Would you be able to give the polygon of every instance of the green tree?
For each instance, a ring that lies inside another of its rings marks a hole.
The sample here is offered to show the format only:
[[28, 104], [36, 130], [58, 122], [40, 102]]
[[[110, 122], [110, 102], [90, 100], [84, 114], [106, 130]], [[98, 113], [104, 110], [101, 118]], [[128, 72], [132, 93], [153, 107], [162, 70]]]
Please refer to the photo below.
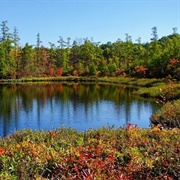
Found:
[[101, 73], [102, 76], [105, 76], [109, 74], [107, 63], [108, 62], [104, 59], [105, 60], [101, 60], [99, 64], [98, 69]]
[[47, 67], [49, 55], [49, 53], [47, 49], [48, 48], [46, 48], [42, 46], [41, 47], [40, 53], [41, 51], [40, 60], [40, 64], [39, 73], [42, 77], [43, 76], [45, 75], [47, 71]]
[[121, 52], [121, 47], [123, 42], [119, 39], [114, 43], [112, 45], [112, 58], [114, 63], [115, 63], [117, 68], [120, 69], [122, 65]]
[[14, 27], [13, 38], [12, 40], [14, 45], [13, 52], [13, 57], [15, 61], [16, 65], [16, 71], [19, 71], [19, 62], [18, 53], [20, 49], [19, 42], [20, 40], [19, 33], [16, 27]]
[[20, 69], [21, 69], [19, 73], [19, 76], [23, 76], [22, 77], [26, 76], [26, 77], [30, 76], [34, 74], [36, 70], [35, 61], [34, 56], [35, 58], [35, 53], [32, 47], [32, 46], [27, 43], [26, 43], [24, 47], [22, 49], [20, 63], [21, 61], [20, 65]]
[[3, 46], [2, 42], [1, 44], [0, 42], [0, 78], [2, 78], [6, 77], [7, 73], [7, 66], [5, 58], [5, 52]]
[[2, 34], [0, 39], [1, 45], [2, 43], [1, 58], [0, 56], [2, 63], [1, 61], [2, 66], [1, 69], [2, 75], [7, 77], [8, 76], [10, 77], [15, 76], [16, 67], [16, 63], [11, 54], [12, 49], [12, 45], [11, 45], [13, 41], [12, 40], [12, 35], [9, 31], [9, 29], [7, 25], [7, 21], [3, 21], [1, 25], [1, 34]]
[[[17, 50], [19, 46], [20, 36], [19, 38], [19, 33], [16, 27], [14, 27], [13, 37], [13, 41], [12, 39], [14, 46], [15, 50]], [[15, 55], [16, 55], [16, 54], [15, 53]]]
[[94, 63], [94, 62], [90, 64], [89, 69], [89, 75], [94, 76], [92, 75], [96, 75], [97, 71], [97, 67]]
[[133, 60], [133, 45], [132, 41], [131, 36], [128, 35], [128, 33], [124, 34], [126, 35], [126, 39], [125, 37], [126, 41], [124, 43], [124, 50], [123, 48], [124, 52], [124, 55], [126, 67], [126, 71], [129, 75], [130, 74], [131, 68], [131, 64]]
[[151, 34], [153, 37], [152, 36], [151, 41], [155, 41], [158, 40], [157, 27], [156, 26], [152, 27], [151, 31], [152, 29], [152, 34]]
[[68, 36], [66, 44], [67, 48], [70, 48], [71, 46], [71, 38], [69, 37]]
[[108, 71], [110, 76], [115, 76], [116, 70], [117, 72], [117, 67], [115, 62], [109, 62], [108, 65]]
[[133, 46], [133, 62], [132, 66], [134, 67], [138, 65], [142, 65], [146, 67], [147, 67], [147, 57], [145, 56], [146, 52], [146, 51], [145, 47], [141, 44], [141, 40], [138, 38], [137, 42], [139, 43], [135, 43]]
[[59, 36], [59, 40], [57, 41], [59, 44], [58, 48], [62, 49], [66, 47], [66, 43], [61, 36]]
[[70, 62], [70, 66], [72, 66], [73, 70], [77, 69], [78, 64], [80, 59], [80, 46], [79, 48], [78, 44], [76, 40], [73, 42], [72, 49], [71, 47], [70, 60], [69, 58]]
[[50, 48], [48, 50], [48, 60], [46, 66], [46, 74], [50, 76], [53, 74], [54, 74], [55, 68], [56, 68], [57, 54], [57, 48], [54, 43], [49, 42], [50, 46]]
[[59, 35], [59, 40], [57, 41], [59, 44], [57, 51], [57, 55], [56, 66], [58, 69], [62, 69], [63, 70], [63, 74], [68, 74], [68, 66], [70, 51], [70, 45], [71, 47], [70, 42], [71, 38], [67, 38], [67, 42], [65, 42], [63, 38], [60, 36]]
[[37, 34], [36, 49], [35, 47], [36, 55], [36, 67], [38, 75], [39, 75], [40, 72], [38, 71], [41, 69], [39, 69], [41, 62], [40, 62], [42, 51], [41, 52], [42, 48], [41, 50], [41, 44], [42, 42], [40, 38], [40, 33]]
[[173, 35], [177, 34], [177, 27], [173, 27], [172, 29], [173, 31]]
[[109, 60], [112, 59], [112, 43], [110, 41], [105, 44], [102, 44], [101, 47], [103, 50], [103, 55], [107, 62], [111, 61]]
[[64, 56], [65, 58], [65, 53], [64, 49], [66, 45], [65, 42], [61, 36], [59, 36], [59, 40], [57, 41], [59, 44], [59, 45], [56, 51], [57, 51], [56, 68], [57, 66], [57, 68], [62, 67], [63, 61], [65, 61]]

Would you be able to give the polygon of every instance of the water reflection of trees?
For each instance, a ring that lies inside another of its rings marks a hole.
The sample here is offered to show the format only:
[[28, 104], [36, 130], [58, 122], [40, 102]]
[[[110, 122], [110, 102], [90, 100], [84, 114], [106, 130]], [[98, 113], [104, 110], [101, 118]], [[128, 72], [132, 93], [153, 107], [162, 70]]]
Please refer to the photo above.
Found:
[[[40, 117], [40, 109], [45, 107], [47, 102], [51, 104], [53, 109], [54, 104], [56, 105], [60, 103], [62, 106], [70, 101], [73, 105], [73, 107], [76, 111], [76, 107], [83, 104], [86, 112], [88, 107], [100, 101], [109, 101], [113, 102], [118, 107], [124, 107], [125, 113], [127, 117], [127, 122], [128, 120], [129, 112], [131, 107], [131, 103], [136, 100], [138, 100], [138, 105], [140, 109], [141, 103], [143, 104], [146, 102], [142, 99], [138, 99], [135, 95], [134, 97], [133, 94], [134, 89], [129, 87], [123, 86], [112, 85], [100, 84], [89, 84], [67, 83], [41, 83], [37, 84], [31, 83], [33, 84], [26, 84], [4, 85], [0, 85], [0, 118], [1, 124], [4, 124], [5, 128], [8, 128], [10, 124], [12, 124], [11, 120], [13, 116], [15, 124], [18, 120], [18, 114], [20, 110], [22, 110], [27, 113], [32, 110], [35, 101], [37, 105], [37, 109], [38, 117]], [[61, 108], [69, 108], [65, 106]]]

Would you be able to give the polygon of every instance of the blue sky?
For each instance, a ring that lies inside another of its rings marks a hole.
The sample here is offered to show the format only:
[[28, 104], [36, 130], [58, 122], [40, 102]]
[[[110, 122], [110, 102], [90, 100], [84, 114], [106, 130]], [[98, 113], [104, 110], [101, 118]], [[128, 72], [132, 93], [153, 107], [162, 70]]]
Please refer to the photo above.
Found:
[[178, 28], [178, 34], [180, 31], [180, 0], [0, 0], [0, 22], [7, 20], [11, 32], [13, 32], [14, 27], [16, 26], [19, 32], [21, 46], [27, 42], [32, 45], [36, 45], [36, 39], [37, 33], [40, 33], [40, 37], [43, 45], [48, 47], [48, 42], [57, 44], [60, 35], [65, 39], [71, 37], [72, 41], [78, 38], [89, 38], [93, 37], [94, 41], [97, 42], [105, 43], [109, 41], [114, 42], [119, 38], [124, 41], [125, 39], [125, 33], [129, 34], [134, 42], [139, 37], [141, 37], [142, 42], [150, 41], [153, 26], [157, 26], [158, 37], [160, 38], [167, 35], [172, 34], [172, 28], [174, 27]]

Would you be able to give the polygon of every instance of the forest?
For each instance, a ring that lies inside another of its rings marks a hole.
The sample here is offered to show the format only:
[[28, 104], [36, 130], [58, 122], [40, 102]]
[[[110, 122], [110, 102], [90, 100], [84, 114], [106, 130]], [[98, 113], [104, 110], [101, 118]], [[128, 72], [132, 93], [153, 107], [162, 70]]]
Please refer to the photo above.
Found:
[[158, 39], [157, 27], [155, 25], [152, 29], [152, 37], [150, 42], [142, 43], [140, 36], [136, 41], [136, 43], [133, 42], [131, 37], [127, 32], [125, 35], [125, 40], [123, 41], [119, 39], [115, 42], [109, 42], [102, 44], [99, 42], [94, 42], [92, 38], [80, 38], [72, 41], [70, 37], [66, 39], [60, 36], [56, 44], [49, 42], [49, 47], [44, 47], [39, 33], [37, 33], [36, 45], [31, 45], [27, 43], [23, 46], [20, 45], [20, 39], [18, 29], [15, 27], [12, 33], [10, 30], [7, 21], [2, 21], [0, 34], [0, 79], [10, 79], [26, 77], [44, 77], [69, 76], [67, 75], [80, 76], [129, 76], [141, 78], [162, 78], [168, 76], [180, 80], [180, 34], [177, 33], [177, 28], [173, 28], [172, 34]]

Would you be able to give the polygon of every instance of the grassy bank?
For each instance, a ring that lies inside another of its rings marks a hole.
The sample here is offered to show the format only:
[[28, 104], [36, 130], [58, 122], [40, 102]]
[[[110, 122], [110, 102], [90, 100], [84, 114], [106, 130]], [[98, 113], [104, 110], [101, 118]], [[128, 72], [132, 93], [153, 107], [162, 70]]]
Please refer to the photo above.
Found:
[[122, 84], [126, 85], [135, 86], [139, 88], [135, 93], [140, 96], [143, 97], [147, 98], [148, 97], [157, 98], [162, 96], [162, 94], [165, 95], [165, 92], [163, 92], [165, 89], [169, 91], [167, 92], [166, 90], [167, 98], [172, 99], [179, 99], [180, 97], [180, 85], [177, 81], [173, 80], [165, 79], [151, 79], [143, 78], [139, 79], [135, 78], [121, 77], [123, 78], [99, 78], [98, 81], [105, 82], [109, 82], [113, 83]]
[[139, 129], [135, 126], [128, 125], [126, 129], [118, 128], [120, 129], [103, 128], [80, 133], [74, 130], [62, 128], [61, 129], [47, 132], [41, 131], [43, 132], [27, 130], [21, 131], [0, 140], [0, 175], [1, 179], [74, 179], [134, 179], [178, 179], [179, 175], [179, 143], [180, 129], [167, 130], [156, 127], [145, 129]]

